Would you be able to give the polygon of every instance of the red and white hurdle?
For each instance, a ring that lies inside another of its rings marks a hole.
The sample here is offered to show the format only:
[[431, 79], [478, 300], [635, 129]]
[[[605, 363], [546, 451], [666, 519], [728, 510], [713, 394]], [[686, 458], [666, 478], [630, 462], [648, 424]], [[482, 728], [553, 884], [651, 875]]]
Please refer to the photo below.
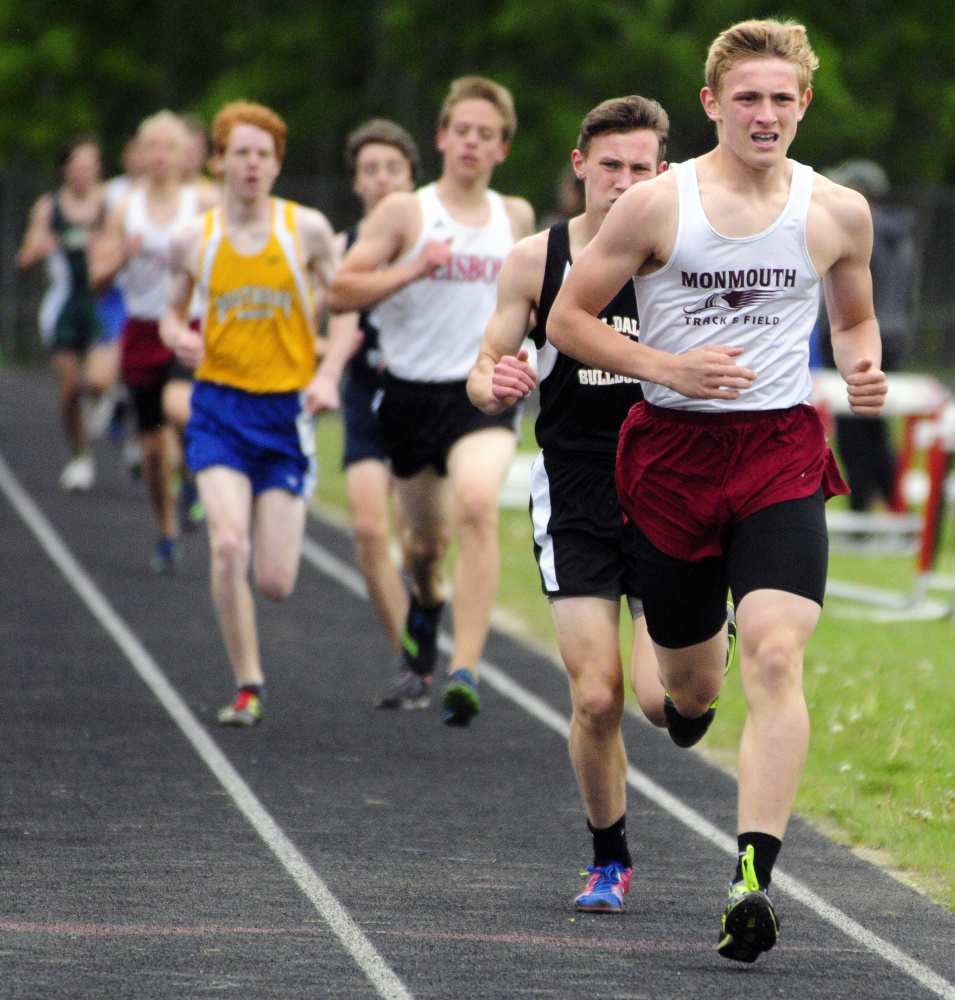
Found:
[[[902, 440], [898, 455], [894, 494], [889, 512], [871, 513], [832, 511], [826, 515], [831, 536], [866, 535], [886, 542], [878, 551], [884, 552], [893, 545], [897, 552], [901, 541], [908, 540], [915, 544], [917, 577], [913, 589], [905, 594], [834, 580], [827, 585], [827, 594], [881, 609], [861, 616], [884, 620], [946, 617], [953, 613], [952, 603], [928, 598], [929, 590], [955, 589], [955, 582], [935, 575], [946, 497], [946, 485], [955, 452], [955, 403], [950, 392], [934, 377], [919, 374], [891, 373], [883, 414], [903, 420]], [[814, 388], [811, 399], [831, 431], [833, 416], [849, 413], [845, 382], [836, 371], [820, 370], [813, 373]], [[911, 513], [907, 487], [918, 480], [913, 465], [918, 453], [925, 452], [928, 489], [922, 514]]]

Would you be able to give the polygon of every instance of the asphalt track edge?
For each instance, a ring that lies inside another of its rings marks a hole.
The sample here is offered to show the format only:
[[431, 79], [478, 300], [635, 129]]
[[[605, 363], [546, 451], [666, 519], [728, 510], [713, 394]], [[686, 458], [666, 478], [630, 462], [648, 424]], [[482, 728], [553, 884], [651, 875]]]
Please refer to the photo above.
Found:
[[[773, 880], [774, 886], [791, 896], [839, 931], [903, 972], [918, 983], [945, 1000], [955, 1000], [955, 986], [951, 983], [889, 942], [877, 935], [825, 900], [803, 882], [776, 868]], [[735, 836], [728, 835], [643, 773], [630, 765], [627, 774], [627, 782], [632, 788], [694, 832], [733, 858], [737, 855], [738, 849]], [[478, 664], [482, 681], [565, 739], [570, 735], [570, 721], [493, 664], [483, 660]], [[306, 536], [302, 555], [311, 565], [360, 597], [367, 598], [367, 589], [360, 573]], [[453, 640], [447, 632], [440, 632], [439, 648], [449, 655], [453, 650]], [[334, 521], [320, 516], [321, 522], [342, 531]]]
[[[238, 808], [338, 938], [380, 996], [388, 1000], [413, 1000], [411, 994], [295, 846], [285, 835], [166, 678], [165, 674], [115, 611], [73, 556], [0, 455], [0, 489], [50, 558], [123, 653]], [[955, 1000], [955, 986], [818, 895], [803, 882], [777, 870], [774, 884], [843, 934], [892, 965], [943, 1000]], [[646, 798], [730, 856], [736, 856], [736, 841], [637, 769], [629, 767], [627, 783]], [[569, 733], [569, 720], [490, 662], [482, 661], [480, 667], [485, 683], [566, 740]], [[302, 555], [312, 566], [364, 599], [368, 595], [360, 573], [306, 536]], [[445, 652], [451, 647], [451, 638], [443, 632], [438, 641]]]
[[91, 612], [122, 651], [138, 674], [248, 821], [341, 942], [383, 1000], [413, 1000], [412, 995], [303, 856], [274, 820], [169, 682], [162, 670], [122, 620], [72, 555], [43, 514], [17, 480], [4, 459], [0, 454], [0, 488], [41, 546]]

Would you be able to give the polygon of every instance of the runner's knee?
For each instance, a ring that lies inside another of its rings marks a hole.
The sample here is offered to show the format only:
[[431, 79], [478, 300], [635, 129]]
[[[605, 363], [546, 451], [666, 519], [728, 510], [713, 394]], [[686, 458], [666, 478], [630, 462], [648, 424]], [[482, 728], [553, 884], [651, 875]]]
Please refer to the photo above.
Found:
[[387, 521], [380, 517], [377, 512], [356, 510], [354, 520], [354, 528], [357, 545], [359, 549], [371, 551], [388, 544], [389, 536]]
[[212, 563], [214, 575], [220, 580], [230, 580], [238, 576], [245, 576], [248, 570], [251, 551], [251, 542], [247, 535], [237, 527], [217, 525], [211, 537]]
[[410, 572], [417, 574], [424, 568], [430, 567], [442, 559], [448, 547], [449, 539], [445, 531], [437, 531], [433, 533], [426, 533], [413, 530], [408, 533], [407, 539], [406, 558]]
[[288, 572], [280, 567], [267, 567], [256, 572], [256, 588], [264, 597], [272, 601], [279, 602], [286, 600], [291, 594], [294, 588], [296, 574]]
[[782, 631], [775, 631], [759, 639], [751, 657], [744, 653], [741, 662], [741, 669], [749, 682], [748, 686], [754, 686], [766, 694], [774, 697], [782, 695], [801, 684], [802, 666], [801, 649], [797, 648], [786, 633]]
[[455, 519], [458, 529], [483, 530], [495, 530], [498, 520], [498, 508], [495, 495], [490, 492], [484, 483], [464, 484], [455, 494]]
[[620, 727], [624, 705], [624, 696], [622, 678], [617, 684], [603, 678], [574, 686], [572, 693], [574, 716], [578, 723], [586, 730], [596, 735], [613, 731]]

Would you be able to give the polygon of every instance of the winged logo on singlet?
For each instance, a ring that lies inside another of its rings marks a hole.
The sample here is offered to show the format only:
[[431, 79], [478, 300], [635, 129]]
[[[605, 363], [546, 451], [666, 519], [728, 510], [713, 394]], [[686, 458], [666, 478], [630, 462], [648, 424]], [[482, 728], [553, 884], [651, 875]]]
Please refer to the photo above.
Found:
[[690, 315], [712, 309], [734, 311], [744, 307], [761, 303], [776, 296], [778, 291], [761, 289], [746, 289], [712, 293], [693, 306], [684, 308], [684, 313]]

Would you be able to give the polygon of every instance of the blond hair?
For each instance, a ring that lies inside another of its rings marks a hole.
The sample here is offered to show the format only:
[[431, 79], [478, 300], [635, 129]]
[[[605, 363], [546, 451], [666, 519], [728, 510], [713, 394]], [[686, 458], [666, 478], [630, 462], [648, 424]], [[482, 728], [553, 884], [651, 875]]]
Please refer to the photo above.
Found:
[[761, 20], [753, 19], [738, 23], [721, 33], [710, 46], [705, 68], [706, 87], [718, 97], [725, 75], [736, 61], [753, 58], [781, 58], [793, 64], [797, 70], [801, 95], [811, 86], [812, 74], [818, 68], [819, 62], [809, 43], [805, 27], [792, 20], [782, 21], [771, 19]]
[[496, 82], [487, 78], [478, 76], [467, 76], [453, 81], [441, 109], [438, 122], [439, 128], [447, 128], [454, 108], [459, 103], [466, 100], [481, 99], [490, 102], [501, 115], [503, 120], [502, 135], [503, 142], [510, 142], [516, 132], [517, 120], [513, 98], [509, 90]]
[[215, 117], [212, 127], [212, 140], [215, 153], [220, 156], [225, 153], [233, 129], [239, 125], [248, 124], [261, 129], [273, 137], [277, 160], [282, 161], [284, 156], [287, 127], [281, 117], [271, 109], [263, 105], [245, 101], [236, 101], [224, 106]]
[[188, 129], [180, 116], [168, 110], [163, 109], [144, 119], [140, 124], [136, 133], [136, 138], [141, 140], [149, 133], [158, 129], [165, 129], [175, 133], [179, 139], [180, 144], [184, 149], [188, 142]]

